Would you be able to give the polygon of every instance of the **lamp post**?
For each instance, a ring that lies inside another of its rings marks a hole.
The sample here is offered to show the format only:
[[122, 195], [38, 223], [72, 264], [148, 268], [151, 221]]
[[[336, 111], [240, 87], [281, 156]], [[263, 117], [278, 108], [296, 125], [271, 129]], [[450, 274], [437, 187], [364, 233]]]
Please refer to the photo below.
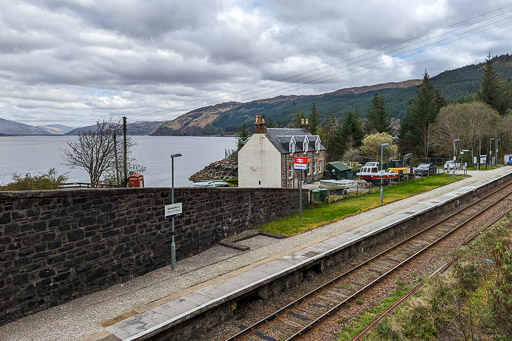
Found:
[[[171, 270], [175, 271], [176, 255], [175, 235], [174, 220], [174, 215], [171, 219]], [[172, 177], [171, 198], [171, 203], [174, 204], [174, 158], [183, 156], [181, 155], [183, 154], [173, 154], [169, 157], [171, 157], [171, 173]]]
[[500, 138], [495, 138], [495, 165], [497, 165], [498, 161], [498, 141], [502, 141], [501, 140]]
[[463, 165], [462, 160], [463, 162], [462, 156], [466, 153], [470, 151], [466, 149], [462, 149], [460, 154], [461, 156], [460, 155], [461, 161], [460, 159], [460, 164], [463, 169], [463, 171], [464, 179], [466, 176], [466, 170]]
[[456, 148], [455, 143], [461, 141], [458, 138], [453, 140], [453, 159], [454, 163], [453, 170], [453, 181], [455, 181], [455, 176], [456, 160]]
[[490, 149], [489, 158], [488, 164], [491, 165], [492, 165], [492, 141], [496, 138], [490, 138], [489, 151]]
[[385, 144], [381, 144], [381, 166], [380, 183], [380, 203], [383, 203], [383, 181], [382, 177], [383, 163], [383, 147], [389, 145], [389, 143], [383, 143]]

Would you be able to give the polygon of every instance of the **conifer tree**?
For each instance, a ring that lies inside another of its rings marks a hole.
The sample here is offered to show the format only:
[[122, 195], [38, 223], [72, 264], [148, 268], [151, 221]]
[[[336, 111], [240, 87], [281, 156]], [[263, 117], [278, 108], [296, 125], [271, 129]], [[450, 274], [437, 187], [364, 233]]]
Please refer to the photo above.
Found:
[[357, 105], [354, 110], [348, 110], [345, 112], [343, 122], [341, 126], [342, 132], [346, 147], [348, 148], [361, 146], [362, 140], [364, 136], [361, 122], [359, 114], [359, 110]]
[[267, 129], [268, 128], [274, 128], [275, 126], [275, 124], [271, 117], [267, 117], [266, 120]]
[[300, 127], [302, 120], [302, 119], [306, 118], [303, 107], [301, 105], [300, 111], [297, 111], [296, 103], [294, 101], [292, 104], [292, 110], [291, 115], [292, 117], [293, 127], [298, 128]]
[[400, 148], [403, 153], [413, 152], [427, 158], [431, 147], [432, 124], [436, 122], [437, 116], [442, 105], [446, 102], [440, 93], [435, 92], [433, 86], [430, 82], [428, 74], [425, 70], [425, 72], [423, 80], [416, 93], [416, 97], [412, 99], [404, 117], [401, 122], [400, 133]]
[[389, 111], [384, 98], [382, 94], [375, 93], [372, 99], [370, 107], [368, 109], [367, 117], [367, 121], [365, 126], [365, 130], [367, 134], [378, 132], [379, 133], [385, 132], [391, 134], [391, 120], [389, 116]]
[[328, 146], [336, 128], [338, 124], [338, 122], [335, 116], [331, 114], [326, 117], [325, 118], [322, 123], [320, 128], [318, 129], [318, 133], [320, 136], [322, 143], [328, 151]]
[[342, 125], [337, 125], [333, 132], [329, 137], [327, 147], [327, 153], [329, 161], [341, 160], [342, 157], [346, 149], [345, 139], [343, 133]]
[[508, 108], [510, 108], [512, 103], [510, 92], [502, 79], [496, 72], [493, 67], [493, 61], [489, 54], [484, 67], [484, 73], [481, 79], [481, 89], [479, 93], [480, 99], [491, 106], [498, 111], [498, 113], [502, 116], [506, 114]]
[[248, 141], [249, 137], [249, 132], [247, 128], [245, 121], [240, 128], [237, 134], [237, 151], [239, 151], [245, 144]]
[[310, 126], [310, 130], [311, 134], [315, 135], [318, 133], [318, 129], [320, 124], [320, 119], [319, 114], [316, 108], [315, 102], [313, 100], [311, 108], [311, 114], [309, 120]]
[[361, 146], [363, 135], [363, 131], [358, 109], [357, 107], [353, 110], [348, 110], [344, 113], [343, 122], [337, 126], [329, 137], [327, 145], [327, 152], [329, 160], [340, 160], [348, 149]]

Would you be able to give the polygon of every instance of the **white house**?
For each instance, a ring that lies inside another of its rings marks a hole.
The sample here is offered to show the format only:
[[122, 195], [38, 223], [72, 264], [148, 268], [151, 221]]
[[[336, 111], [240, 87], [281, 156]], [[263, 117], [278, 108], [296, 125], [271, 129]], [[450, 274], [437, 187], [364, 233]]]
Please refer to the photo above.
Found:
[[300, 128], [266, 128], [265, 115], [257, 115], [254, 127], [254, 133], [238, 153], [238, 187], [261, 187], [294, 188], [298, 187], [299, 172], [293, 169], [294, 157], [307, 157], [308, 166], [303, 175], [303, 180], [310, 181], [321, 179], [325, 164], [325, 150], [318, 135], [312, 135], [309, 131], [309, 125], [306, 119]]

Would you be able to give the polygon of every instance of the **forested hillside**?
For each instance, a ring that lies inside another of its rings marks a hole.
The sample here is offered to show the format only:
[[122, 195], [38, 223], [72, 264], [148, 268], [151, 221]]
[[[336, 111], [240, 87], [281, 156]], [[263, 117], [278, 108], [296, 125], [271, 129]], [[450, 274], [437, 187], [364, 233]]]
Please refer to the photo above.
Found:
[[[160, 126], [152, 135], [207, 135], [234, 134], [244, 122], [251, 128], [256, 114], [264, 114], [271, 125], [287, 126], [292, 119], [292, 104], [296, 103], [297, 110], [303, 109], [305, 114], [309, 115], [313, 100], [322, 119], [330, 115], [341, 119], [345, 110], [356, 107], [364, 119], [374, 93], [382, 91], [389, 109], [389, 113], [392, 118], [401, 118], [405, 113], [407, 105], [416, 92], [415, 84], [420, 84], [421, 80], [410, 80], [405, 82], [380, 84], [375, 86], [344, 89], [325, 94], [306, 96], [281, 96], [269, 99], [258, 100], [246, 103], [229, 102], [198, 109], [183, 115], [172, 121]], [[439, 89], [448, 102], [455, 102], [479, 90], [482, 73], [483, 62], [476, 65], [469, 65], [458, 69], [446, 71], [430, 79], [438, 90]], [[512, 77], [512, 56], [506, 55], [493, 58], [496, 71], [506, 80], [510, 81]]]

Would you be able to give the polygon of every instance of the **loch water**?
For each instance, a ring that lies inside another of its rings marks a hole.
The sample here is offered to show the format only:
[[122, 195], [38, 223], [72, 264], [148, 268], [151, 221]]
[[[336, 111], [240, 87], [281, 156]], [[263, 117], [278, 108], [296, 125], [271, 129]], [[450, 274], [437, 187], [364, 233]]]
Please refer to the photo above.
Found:
[[[232, 137], [165, 136], [132, 136], [132, 140], [136, 143], [131, 156], [136, 159], [138, 164], [147, 168], [144, 177], [146, 187], [171, 187], [171, 154], [181, 153], [183, 156], [175, 159], [174, 175], [176, 188], [190, 185], [189, 176], [213, 162], [224, 158], [225, 150], [232, 150], [236, 148], [236, 138]], [[79, 168], [72, 169], [64, 165], [63, 154], [68, 147], [66, 141], [75, 141], [78, 136], [1, 136], [0, 141], [0, 184], [4, 185], [10, 182], [14, 173], [23, 175], [27, 173], [34, 175], [45, 173], [53, 167], [57, 170], [58, 175], [65, 174], [68, 178], [67, 182], [90, 182], [87, 173]]]

